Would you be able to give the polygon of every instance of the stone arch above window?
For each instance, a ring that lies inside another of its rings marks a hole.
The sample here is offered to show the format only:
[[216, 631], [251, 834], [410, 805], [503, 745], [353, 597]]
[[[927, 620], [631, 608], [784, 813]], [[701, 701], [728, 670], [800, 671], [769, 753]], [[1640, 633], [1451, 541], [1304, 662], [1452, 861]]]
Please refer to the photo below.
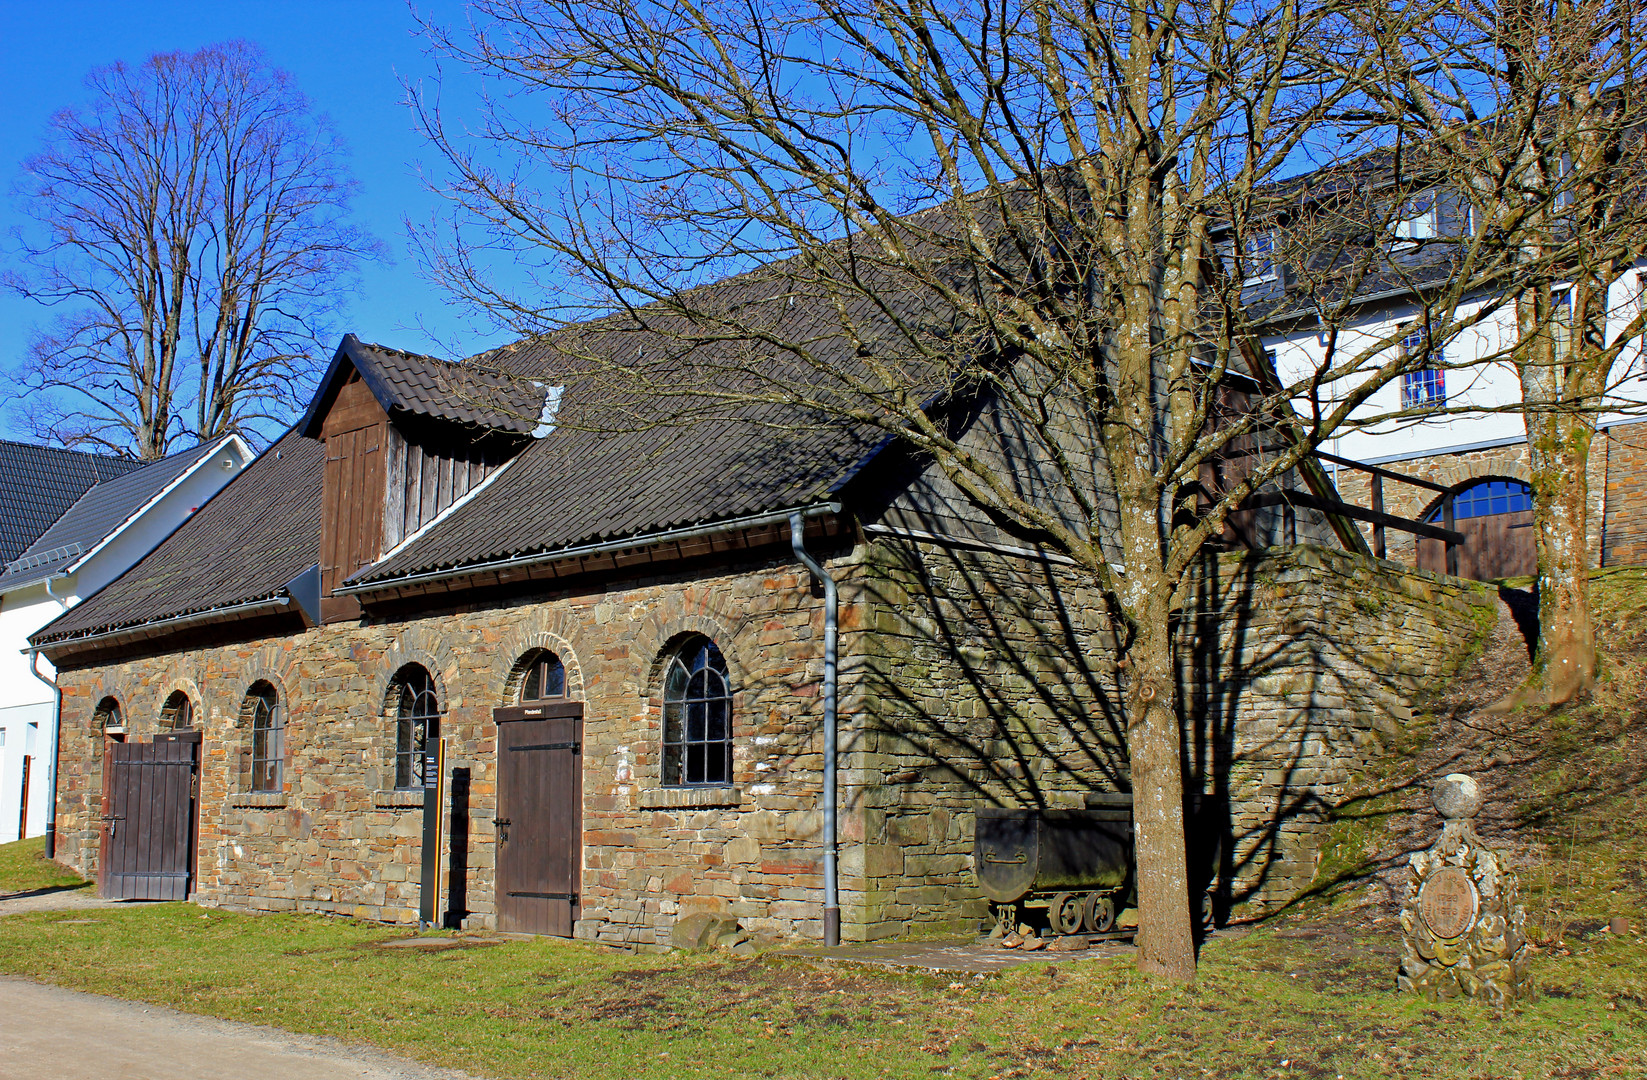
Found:
[[507, 706], [518, 704], [522, 698], [533, 655], [541, 651], [552, 652], [562, 665], [566, 700], [582, 700], [585, 692], [584, 678], [573, 641], [574, 629], [562, 614], [550, 614], [547, 629], [519, 628], [504, 637], [496, 648], [491, 686], [501, 684], [497, 704]]
[[422, 786], [421, 770], [424, 757], [433, 741], [438, 739], [442, 711], [441, 696], [434, 678], [428, 669], [418, 662], [402, 665], [391, 681], [386, 701], [386, 709], [394, 729], [394, 785], [397, 790], [410, 790]]
[[689, 634], [672, 642], [662, 675], [662, 781], [665, 787], [722, 786], [732, 783], [733, 741], [733, 692], [726, 660], [713, 640], [701, 634]]
[[173, 691], [166, 700], [160, 711], [160, 726], [162, 730], [171, 731], [192, 730], [196, 725], [195, 706], [189, 694], [181, 689]]

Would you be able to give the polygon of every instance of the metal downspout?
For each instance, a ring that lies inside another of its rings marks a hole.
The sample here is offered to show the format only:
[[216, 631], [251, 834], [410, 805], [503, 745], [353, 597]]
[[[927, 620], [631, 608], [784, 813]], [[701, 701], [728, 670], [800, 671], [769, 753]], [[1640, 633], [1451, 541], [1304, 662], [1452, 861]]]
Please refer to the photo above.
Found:
[[795, 557], [823, 584], [825, 624], [823, 702], [824, 716], [823, 830], [824, 922], [824, 943], [829, 946], [838, 945], [840, 940], [840, 914], [838, 892], [837, 849], [837, 685], [838, 597], [836, 584], [821, 564], [806, 551], [803, 540], [804, 516], [796, 511], [789, 519], [792, 547]]
[[[40, 652], [37, 647], [30, 651], [30, 672], [52, 690], [52, 725], [51, 750], [48, 762], [49, 776], [47, 785], [48, 795], [48, 810], [45, 837], [45, 856], [54, 860], [56, 845], [58, 758], [60, 744], [61, 690], [54, 677], [49, 678], [39, 671], [37, 664]], [[52, 591], [53, 576], [48, 576], [43, 583], [49, 598], [59, 603], [65, 612], [70, 606], [66, 599], [55, 596]]]

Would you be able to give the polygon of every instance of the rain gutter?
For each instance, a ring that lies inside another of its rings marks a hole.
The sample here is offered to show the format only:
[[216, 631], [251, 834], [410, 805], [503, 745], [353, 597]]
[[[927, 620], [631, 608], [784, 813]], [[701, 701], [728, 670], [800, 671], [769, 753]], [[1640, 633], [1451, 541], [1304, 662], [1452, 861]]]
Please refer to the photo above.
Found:
[[550, 551], [526, 554], [380, 580], [341, 586], [331, 591], [334, 596], [361, 595], [487, 573], [518, 569], [730, 532], [742, 529], [784, 524], [797, 514], [807, 518], [838, 514], [841, 508], [840, 502], [827, 502], [808, 506], [727, 519], [712, 523], [642, 534]]
[[823, 718], [824, 765], [822, 800], [823, 871], [825, 895], [823, 917], [825, 946], [839, 945], [840, 915], [838, 892], [837, 841], [837, 768], [838, 746], [837, 696], [838, 682], [838, 595], [836, 583], [823, 567], [804, 547], [804, 515], [797, 511], [789, 517], [792, 550], [798, 560], [823, 584], [825, 633], [824, 639]]

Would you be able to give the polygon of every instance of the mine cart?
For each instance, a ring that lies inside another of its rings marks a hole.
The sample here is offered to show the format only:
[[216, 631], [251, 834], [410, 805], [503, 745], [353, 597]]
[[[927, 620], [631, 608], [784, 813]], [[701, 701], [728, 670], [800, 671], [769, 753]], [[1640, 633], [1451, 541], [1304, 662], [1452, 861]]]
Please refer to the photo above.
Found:
[[1134, 866], [1131, 794], [1089, 794], [1087, 809], [1047, 810], [982, 807], [975, 814], [974, 861], [979, 887], [990, 902], [997, 923], [1006, 930], [1017, 924], [1023, 909], [1046, 908], [1048, 925], [1057, 934], [1110, 931], [1118, 911], [1133, 901]]

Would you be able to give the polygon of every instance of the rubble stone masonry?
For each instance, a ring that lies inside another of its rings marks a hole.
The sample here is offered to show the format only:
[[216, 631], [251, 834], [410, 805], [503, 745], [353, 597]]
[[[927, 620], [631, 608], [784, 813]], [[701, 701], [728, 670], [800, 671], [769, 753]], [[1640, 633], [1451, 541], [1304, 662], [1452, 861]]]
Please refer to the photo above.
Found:
[[[569, 696], [584, 701], [582, 909], [575, 936], [644, 948], [663, 946], [676, 919], [701, 911], [732, 915], [751, 933], [820, 938], [823, 605], [801, 568], [775, 554], [771, 560], [425, 613], [414, 619], [336, 623], [298, 633], [64, 670], [59, 818], [60, 856], [88, 877], [97, 873], [103, 740], [93, 714], [105, 695], [120, 701], [129, 740], [152, 737], [165, 699], [178, 688], [191, 694], [203, 734], [197, 900], [240, 909], [326, 912], [400, 923], [416, 921], [422, 793], [394, 791], [393, 677], [405, 663], [422, 663], [436, 678], [450, 768], [469, 771], [469, 810], [460, 913], [472, 927], [493, 926], [496, 708], [515, 701], [523, 660], [534, 648], [553, 648], [566, 666]], [[841, 587], [842, 738], [841, 887], [843, 938], [856, 941], [970, 923], [984, 913], [970, 868], [972, 813], [980, 803], [1079, 807], [1087, 790], [1125, 790], [1127, 775], [1109, 621], [1059, 563], [885, 538], [862, 542], [829, 563]], [[1228, 899], [1267, 902], [1290, 896], [1311, 880], [1329, 810], [1349, 777], [1429, 690], [1458, 667], [1492, 616], [1486, 593], [1470, 584], [1311, 547], [1212, 560], [1185, 602], [1196, 632], [1186, 638], [1181, 678], [1193, 783], [1211, 794], [1212, 824], [1226, 836], [1220, 879]], [[702, 632], [723, 649], [735, 691], [734, 783], [725, 789], [667, 789], [659, 783], [660, 672], [673, 642]], [[245, 692], [258, 679], [274, 685], [285, 713], [284, 790], [251, 792]]]
[[[853, 705], [856, 743], [851, 780], [866, 842], [849, 855], [863, 891], [843, 913], [843, 926], [868, 939], [926, 926], [976, 926], [986, 907], [971, 878], [972, 814], [978, 805], [1082, 807], [1086, 791], [1129, 789], [1111, 633], [1096, 596], [1075, 586], [1066, 567], [913, 543], [882, 545], [866, 571], [860, 698]], [[1179, 663], [1189, 789], [1205, 793], [1191, 850], [1222, 852], [1205, 867], [1222, 905], [1281, 903], [1311, 884], [1333, 807], [1342, 799], [1353, 770], [1367, 763], [1421, 702], [1472, 655], [1495, 619], [1494, 605], [1482, 586], [1312, 546], [1210, 558], [1184, 598], [1187, 622]]]

